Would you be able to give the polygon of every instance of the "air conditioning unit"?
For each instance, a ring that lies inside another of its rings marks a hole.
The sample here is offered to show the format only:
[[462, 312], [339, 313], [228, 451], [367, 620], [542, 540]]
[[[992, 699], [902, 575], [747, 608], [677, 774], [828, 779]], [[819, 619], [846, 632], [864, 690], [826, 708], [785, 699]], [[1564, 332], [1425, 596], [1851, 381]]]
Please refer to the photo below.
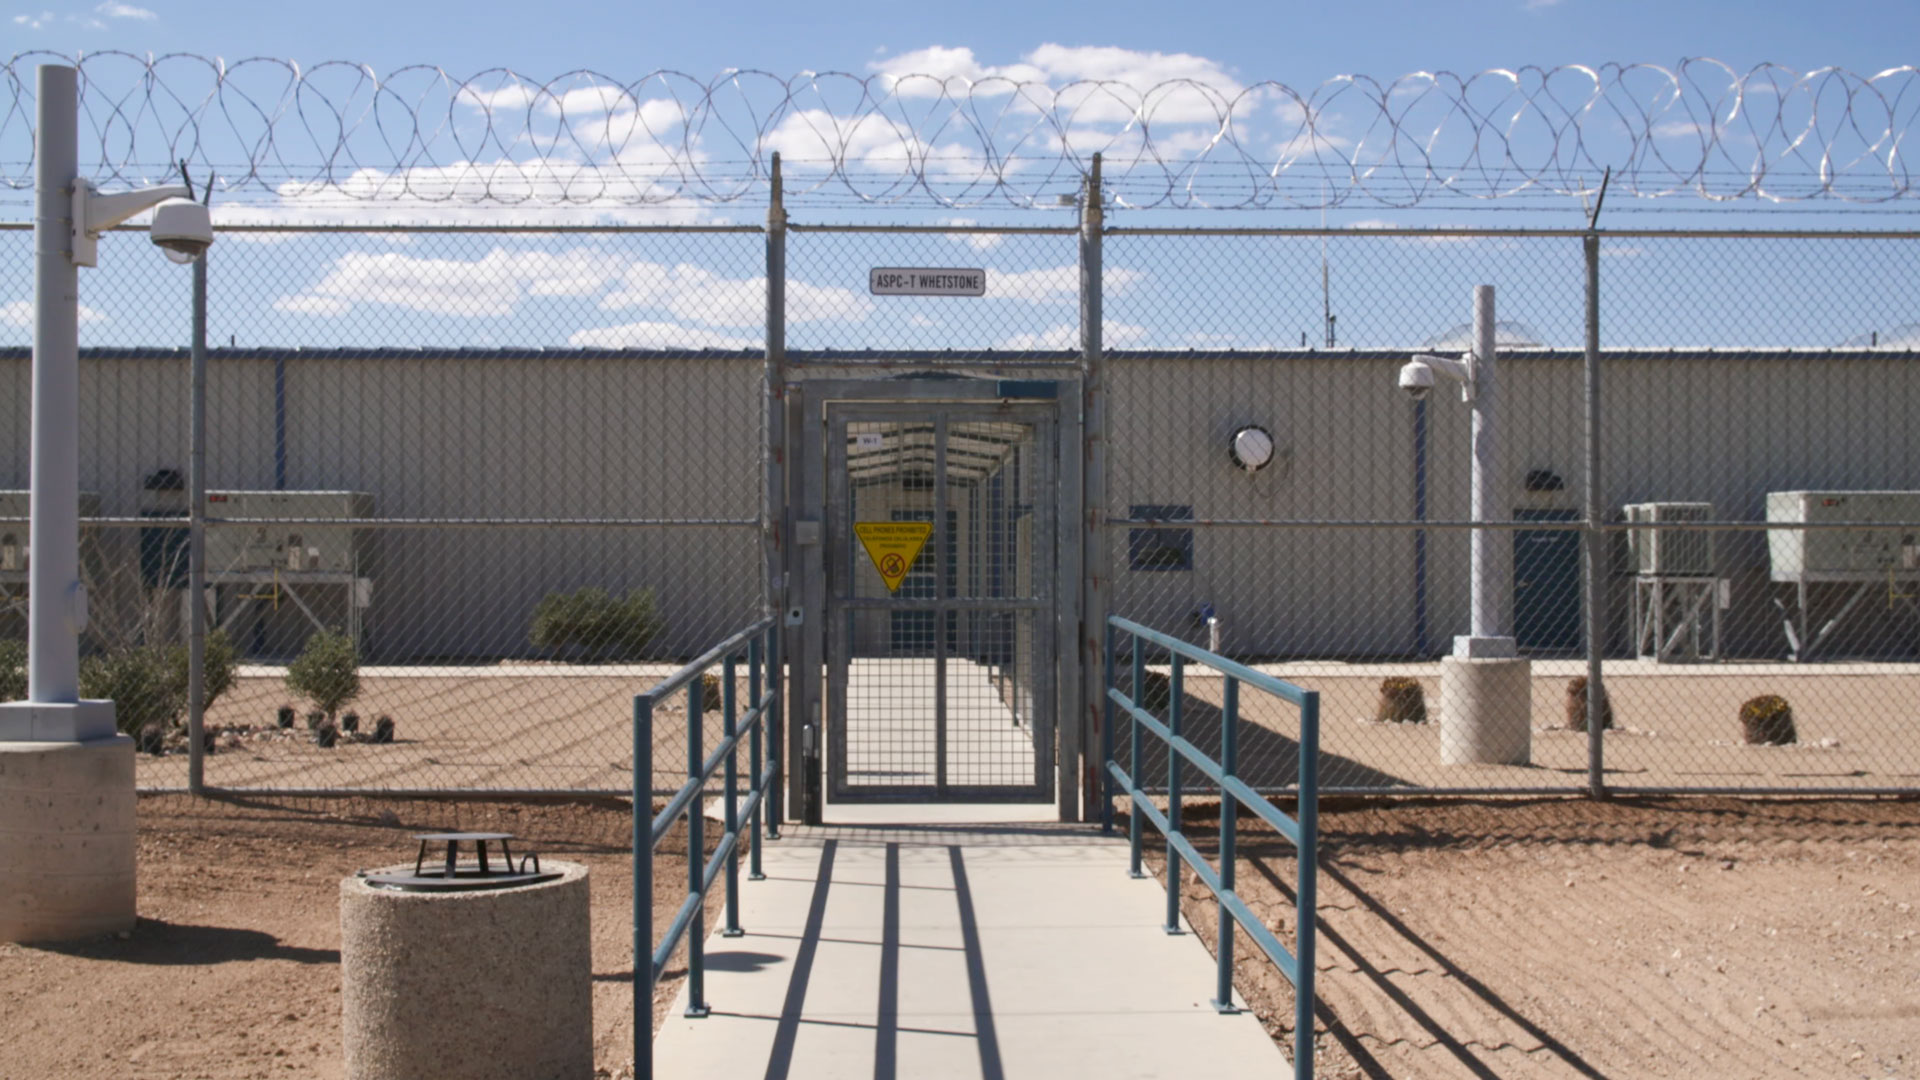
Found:
[[1902, 522], [1887, 528], [1769, 529], [1770, 576], [1775, 582], [1873, 580], [1893, 574], [1920, 574], [1920, 518], [1920, 491], [1792, 491], [1767, 494], [1768, 522]]
[[[1712, 531], [1668, 528], [1630, 529], [1628, 533], [1629, 560], [1636, 575], [1666, 577], [1714, 577], [1717, 572]], [[1651, 502], [1625, 505], [1624, 509], [1628, 523], [1671, 523], [1710, 521], [1714, 519], [1714, 504], [1698, 502]]]
[[[0, 572], [26, 572], [29, 568], [29, 521], [5, 521], [12, 518], [26, 519], [30, 517], [31, 497], [29, 490], [6, 490], [0, 492]], [[78, 510], [82, 519], [100, 516], [101, 499], [97, 492], [80, 492]], [[83, 521], [82, 530], [87, 528]]]
[[357, 491], [208, 491], [206, 511], [207, 518], [264, 518], [260, 523], [208, 524], [205, 563], [210, 575], [280, 571], [361, 574], [369, 530], [312, 523], [287, 523], [287, 519], [363, 519], [373, 517], [374, 496]]

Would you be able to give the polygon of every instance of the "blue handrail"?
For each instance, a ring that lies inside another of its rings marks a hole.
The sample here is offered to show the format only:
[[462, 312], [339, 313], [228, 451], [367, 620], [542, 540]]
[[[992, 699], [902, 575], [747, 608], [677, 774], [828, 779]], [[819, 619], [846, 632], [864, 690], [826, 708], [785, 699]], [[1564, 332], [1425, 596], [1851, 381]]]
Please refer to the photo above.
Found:
[[[1183, 860], [1212, 891], [1218, 903], [1215, 1008], [1232, 1013], [1232, 928], [1236, 922], [1295, 986], [1294, 1070], [1297, 1080], [1311, 1080], [1313, 1073], [1314, 991], [1317, 894], [1317, 815], [1320, 695], [1117, 616], [1108, 618], [1104, 660], [1106, 695], [1102, 733], [1105, 788], [1102, 815], [1103, 831], [1112, 832], [1115, 794], [1130, 798], [1130, 874], [1142, 878], [1142, 823], [1149, 820], [1167, 840], [1165, 931], [1179, 934], [1179, 890]], [[1241, 684], [1281, 697], [1301, 710], [1296, 816], [1286, 816], [1236, 774]], [[1298, 853], [1295, 948], [1290, 952], [1235, 892], [1237, 815], [1243, 805], [1293, 843]], [[1220, 762], [1215, 761], [1182, 735], [1184, 676], [1188, 661], [1210, 668], [1224, 675]], [[1182, 758], [1215, 783], [1220, 789], [1220, 867], [1216, 872], [1181, 831]], [[1145, 675], [1144, 642], [1171, 653], [1170, 691], [1165, 723], [1143, 706]], [[1163, 814], [1146, 795], [1141, 776], [1143, 733], [1151, 733], [1168, 746], [1167, 809]], [[1116, 637], [1123, 632], [1131, 638], [1131, 693], [1123, 693], [1115, 683]], [[1117, 711], [1130, 717], [1130, 767], [1124, 771], [1114, 759], [1113, 736]]]
[[[777, 795], [780, 766], [779, 717], [781, 713], [779, 630], [771, 615], [737, 633], [633, 699], [633, 947], [634, 951], [633, 1020], [635, 1075], [640, 1080], [652, 1079], [652, 998], [659, 977], [683, 936], [688, 939], [689, 1017], [704, 1017], [710, 1012], [704, 997], [704, 919], [706, 895], [724, 868], [726, 881], [724, 936], [740, 936], [738, 897], [738, 851], [741, 834], [759, 835], [763, 802]], [[686, 692], [688, 765], [686, 781], [659, 812], [643, 819], [642, 806], [651, 809], [654, 707], [682, 688]], [[688, 894], [659, 944], [652, 940], [654, 849], [683, 814], [687, 819]], [[709, 755], [703, 755], [704, 702], [701, 676], [718, 663], [721, 667], [722, 743]], [[698, 856], [705, 848], [704, 800], [707, 783], [723, 769], [725, 793], [724, 833], [704, 865]], [[748, 710], [738, 715], [737, 666], [743, 657], [748, 667]], [[749, 744], [749, 789], [743, 793], [739, 785], [737, 753], [743, 740]], [[760, 842], [749, 847], [749, 878], [763, 881]], [[767, 816], [765, 838], [778, 839], [779, 809], [776, 801]], [[642, 956], [650, 957], [644, 981], [639, 970]]]

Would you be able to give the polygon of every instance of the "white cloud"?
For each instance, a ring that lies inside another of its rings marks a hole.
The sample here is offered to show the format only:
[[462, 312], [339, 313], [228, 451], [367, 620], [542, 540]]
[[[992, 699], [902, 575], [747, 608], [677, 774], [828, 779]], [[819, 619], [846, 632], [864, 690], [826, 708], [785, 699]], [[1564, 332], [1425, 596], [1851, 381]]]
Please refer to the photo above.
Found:
[[1549, 7], [1556, 6], [1562, 2], [1562, 0], [1524, 0], [1523, 8], [1527, 10], [1535, 10]]
[[[19, 300], [0, 305], [0, 325], [12, 328], [29, 328], [33, 326], [35, 317], [35, 308], [33, 302], [28, 300]], [[99, 323], [107, 320], [102, 312], [81, 303], [78, 307], [78, 321], [82, 324]]]
[[[631, 265], [621, 276], [619, 287], [600, 302], [603, 309], [652, 308], [667, 311], [682, 319], [709, 326], [752, 326], [765, 322], [766, 278], [722, 278], [706, 268], [683, 263], [672, 267], [644, 262]], [[790, 323], [836, 320], [861, 322], [871, 314], [874, 305], [865, 295], [837, 286], [822, 286], [790, 280], [786, 288], [786, 316]]]
[[325, 277], [306, 292], [277, 299], [276, 310], [323, 316], [341, 316], [358, 303], [377, 303], [439, 314], [487, 317], [506, 316], [530, 296], [581, 296], [598, 291], [618, 276], [621, 261], [612, 255], [581, 249], [556, 254], [547, 252], [511, 252], [497, 248], [480, 259], [470, 261], [413, 257], [399, 252], [353, 252], [338, 259]]
[[[946, 238], [949, 242], [966, 245], [977, 251], [989, 251], [1001, 245], [1005, 238], [1003, 234], [984, 232], [954, 233], [946, 234]], [[955, 217], [941, 219], [939, 223], [945, 225], [964, 227], [978, 226], [977, 219]]]
[[708, 329], [664, 322], [644, 321], [615, 326], [585, 329], [574, 332], [569, 338], [569, 345], [585, 348], [673, 348], [726, 350], [757, 349], [764, 347], [765, 340], [731, 335]]
[[39, 30], [57, 20], [53, 12], [43, 11], [37, 15], [29, 14], [14, 15], [12, 20], [16, 25], [20, 25], [32, 30]]
[[143, 21], [154, 21], [159, 17], [153, 11], [115, 0], [108, 0], [96, 6], [95, 11], [109, 18], [120, 19], [131, 19]]
[[[988, 296], [1044, 304], [1075, 302], [1079, 295], [1079, 268], [1073, 264], [1025, 271], [990, 271], [988, 277]], [[1123, 292], [1144, 279], [1145, 273], [1122, 267], [1110, 267], [1104, 269], [1103, 280], [1107, 294]]]
[[[1078, 324], [1058, 324], [1043, 332], [1017, 334], [1001, 340], [994, 348], [1007, 351], [1054, 351], [1078, 349], [1080, 345], [1080, 330]], [[1108, 348], [1138, 342], [1147, 335], [1146, 328], [1138, 325], [1107, 322], [1102, 327], [1103, 344]]]
[[[1082, 85], [1056, 97], [1057, 107], [1079, 122], [1124, 122], [1142, 109], [1161, 123], [1218, 123], [1246, 89], [1219, 61], [1191, 54], [1133, 50], [1109, 46], [1065, 46], [1047, 42], [1009, 65], [984, 65], [970, 48], [933, 46], [874, 61], [868, 65], [896, 95], [903, 97], [934, 97], [943, 94], [958, 98], [1014, 92], [1014, 84], [1042, 84], [1055, 90], [1076, 83], [1113, 83], [1125, 85], [1109, 87]], [[1036, 103], [1030, 90], [1015, 103], [1026, 111]]]

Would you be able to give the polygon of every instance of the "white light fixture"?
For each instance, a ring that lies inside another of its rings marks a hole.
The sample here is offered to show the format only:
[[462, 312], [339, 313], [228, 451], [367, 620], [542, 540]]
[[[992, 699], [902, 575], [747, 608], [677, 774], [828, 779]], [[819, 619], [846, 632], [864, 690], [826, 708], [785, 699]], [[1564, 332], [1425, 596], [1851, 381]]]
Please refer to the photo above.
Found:
[[1268, 466], [1274, 458], [1275, 444], [1272, 434], [1266, 429], [1258, 425], [1246, 425], [1234, 430], [1229, 441], [1229, 456], [1236, 466], [1251, 474]]

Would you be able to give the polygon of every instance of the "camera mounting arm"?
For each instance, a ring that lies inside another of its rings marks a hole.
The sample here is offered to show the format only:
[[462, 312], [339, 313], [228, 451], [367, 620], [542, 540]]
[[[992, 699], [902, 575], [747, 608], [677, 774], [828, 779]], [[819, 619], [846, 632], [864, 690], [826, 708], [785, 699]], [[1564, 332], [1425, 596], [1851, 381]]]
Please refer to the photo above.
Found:
[[190, 189], [179, 185], [160, 186], [132, 192], [100, 194], [89, 180], [79, 179], [74, 184], [72, 215], [72, 260], [76, 266], [97, 267], [99, 234], [171, 198], [190, 198]]
[[1462, 384], [1462, 401], [1474, 401], [1475, 378], [1473, 352], [1463, 352], [1460, 359], [1456, 360], [1441, 356], [1420, 354], [1411, 357], [1411, 362], [1424, 365], [1436, 372]]

